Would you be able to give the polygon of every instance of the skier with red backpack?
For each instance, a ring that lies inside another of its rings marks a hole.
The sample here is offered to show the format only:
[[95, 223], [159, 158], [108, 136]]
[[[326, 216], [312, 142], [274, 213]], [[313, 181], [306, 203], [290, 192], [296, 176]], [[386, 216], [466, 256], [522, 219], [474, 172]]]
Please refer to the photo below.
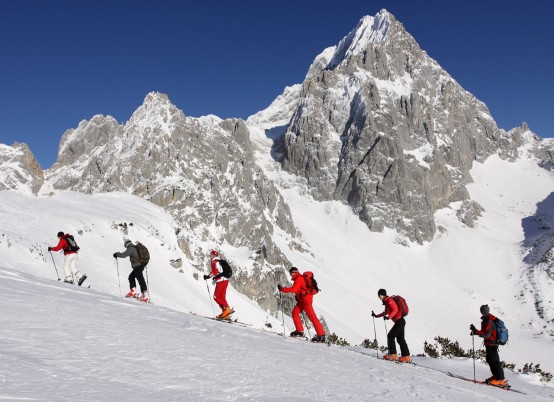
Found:
[[497, 318], [490, 313], [490, 309], [488, 305], [483, 305], [479, 308], [482, 315], [481, 329], [479, 330], [472, 324], [470, 325], [471, 335], [477, 335], [483, 338], [486, 351], [486, 360], [493, 375], [484, 381], [487, 383], [493, 385], [502, 387], [506, 385], [504, 374], [498, 351], [498, 345], [504, 343], [499, 343]]
[[61, 231], [56, 234], [59, 239], [58, 246], [48, 247], [48, 252], [63, 250], [65, 258], [64, 265], [64, 270], [65, 274], [64, 281], [66, 283], [73, 284], [73, 273], [75, 276], [80, 287], [87, 278], [86, 274], [79, 272], [76, 268], [76, 260], [77, 262], [79, 248], [72, 235], [68, 234], [65, 234]]
[[278, 291], [285, 293], [295, 293], [297, 303], [292, 311], [292, 316], [295, 326], [295, 330], [289, 335], [292, 337], [304, 337], [304, 330], [300, 316], [300, 312], [304, 311], [312, 323], [317, 334], [312, 338], [312, 342], [324, 343], [326, 339], [325, 331], [315, 313], [312, 305], [313, 299], [313, 295], [319, 291], [311, 272], [300, 273], [296, 267], [292, 267], [289, 271], [293, 284], [291, 287], [285, 288], [278, 284]]
[[[403, 316], [407, 315], [408, 311], [407, 305], [402, 297], [398, 296], [388, 296], [385, 289], [379, 289], [378, 296], [385, 306], [385, 312], [376, 315], [372, 310], [372, 316], [376, 318], [383, 317], [385, 320], [390, 319], [395, 323], [387, 335], [388, 347], [388, 354], [384, 356], [384, 360], [396, 360], [402, 363], [411, 363], [410, 353], [405, 338], [405, 328], [406, 322]], [[401, 353], [401, 357], [397, 358], [395, 339], [396, 339], [400, 347]]]

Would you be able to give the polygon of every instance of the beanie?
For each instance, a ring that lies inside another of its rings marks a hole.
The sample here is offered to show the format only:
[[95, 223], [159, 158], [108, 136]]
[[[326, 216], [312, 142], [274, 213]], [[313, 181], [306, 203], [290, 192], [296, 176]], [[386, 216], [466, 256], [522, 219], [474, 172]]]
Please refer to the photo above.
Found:
[[63, 236], [64, 236], [64, 232], [61, 231], [57, 233], [57, 237], [59, 238]]
[[133, 244], [132, 243], [131, 240], [124, 238], [124, 245], [126, 248], [129, 243]]
[[289, 274], [292, 274], [294, 272], [299, 272], [299, 270], [295, 267], [291, 267], [289, 271]]
[[387, 293], [385, 289], [379, 289], [378, 294], [378, 296], [384, 295], [385, 297], [387, 294]]
[[488, 315], [490, 313], [490, 309], [488, 305], [483, 305], [480, 307], [480, 311], [482, 315]]
[[219, 256], [219, 253], [215, 250], [211, 250], [210, 254], [214, 256]]

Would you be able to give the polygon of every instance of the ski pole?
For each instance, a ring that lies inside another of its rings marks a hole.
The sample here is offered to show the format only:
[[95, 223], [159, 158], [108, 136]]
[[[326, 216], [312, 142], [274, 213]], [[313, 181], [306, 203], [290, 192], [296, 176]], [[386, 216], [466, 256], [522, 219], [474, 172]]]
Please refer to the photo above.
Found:
[[308, 324], [308, 320], [307, 320], [305, 312], [302, 312], [301, 315], [302, 320], [307, 331], [309, 336], [310, 339], [311, 337], [311, 335]]
[[209, 295], [211, 306], [214, 317], [216, 317], [215, 312], [213, 305], [211, 293], [209, 289], [209, 287], [206, 279], [205, 281]]
[[472, 332], [472, 345], [473, 363], [474, 381], [476, 381], [475, 361], [475, 352], [474, 339], [474, 335]]
[[279, 290], [280, 300], [280, 304], [282, 316], [283, 328], [283, 337], [286, 338], [285, 327], [284, 315], [283, 302], [282, 294]]
[[374, 339], [376, 346], [377, 359], [379, 356], [378, 343], [376, 337], [376, 331], [375, 318], [376, 317], [372, 316], [373, 320], [374, 332]]
[[116, 257], [115, 259], [116, 266], [117, 272], [118, 283], [119, 289], [120, 297], [122, 297], [120, 281], [120, 276], [118, 266], [118, 262]]
[[52, 259], [55, 269], [58, 280], [59, 281], [61, 281], [61, 278], [59, 276], [55, 262], [51, 251], [49, 251], [50, 255], [51, 255]]
[[150, 292], [150, 300], [152, 299], [151, 297], [151, 293], [149, 283], [148, 275], [147, 264], [145, 267], [146, 276], [146, 280], [148, 292]]

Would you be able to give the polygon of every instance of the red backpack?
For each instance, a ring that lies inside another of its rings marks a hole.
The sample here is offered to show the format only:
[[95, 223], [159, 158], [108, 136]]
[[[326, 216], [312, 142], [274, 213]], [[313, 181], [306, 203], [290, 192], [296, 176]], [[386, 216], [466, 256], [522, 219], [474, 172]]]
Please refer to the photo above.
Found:
[[396, 303], [399, 309], [402, 314], [402, 318], [408, 315], [409, 311], [408, 305], [403, 297], [398, 295], [394, 295], [390, 297], [396, 302]]
[[307, 271], [303, 273], [303, 275], [306, 285], [307, 290], [307, 294], [309, 294], [313, 295], [317, 294], [320, 290], [318, 287], [317, 282], [313, 276], [313, 272]]

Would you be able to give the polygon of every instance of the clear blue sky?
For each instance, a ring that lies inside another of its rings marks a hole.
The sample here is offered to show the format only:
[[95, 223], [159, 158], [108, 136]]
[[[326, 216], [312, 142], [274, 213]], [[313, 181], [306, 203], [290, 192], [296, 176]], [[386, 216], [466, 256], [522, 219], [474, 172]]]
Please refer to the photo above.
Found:
[[277, 1], [249, 0], [193, 1], [155, 0], [0, 0], [0, 142], [10, 145], [15, 141], [28, 143], [43, 168], [49, 168], [56, 158], [59, 141], [64, 131], [97, 114], [113, 115], [119, 122], [126, 122], [150, 90], [167, 93], [174, 104], [190, 116], [213, 114], [223, 117], [246, 117], [266, 107], [288, 85], [302, 82], [312, 61], [324, 48], [337, 44], [364, 15], [374, 15], [384, 7], [400, 20], [422, 47], [464, 87], [486, 103], [501, 128], [510, 129], [526, 121], [532, 130], [544, 137], [554, 137], [554, 78], [554, 0], [515, 1], [509, 0], [383, 0], [379, 1], [345, 0], [281, 0]]

